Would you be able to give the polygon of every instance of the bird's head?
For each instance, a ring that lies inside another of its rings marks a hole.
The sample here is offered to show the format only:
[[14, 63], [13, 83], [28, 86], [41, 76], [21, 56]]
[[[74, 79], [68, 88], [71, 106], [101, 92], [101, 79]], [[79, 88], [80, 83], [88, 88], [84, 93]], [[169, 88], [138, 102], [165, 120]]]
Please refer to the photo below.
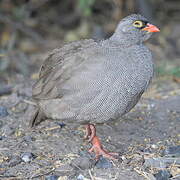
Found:
[[146, 18], [139, 14], [133, 14], [131, 15], [130, 15], [121, 20], [118, 25], [113, 36], [112, 37], [113, 39], [130, 41], [132, 44], [136, 44], [136, 43], [145, 41], [145, 40], [149, 39], [153, 32], [159, 32], [160, 30], [154, 25], [150, 24]]

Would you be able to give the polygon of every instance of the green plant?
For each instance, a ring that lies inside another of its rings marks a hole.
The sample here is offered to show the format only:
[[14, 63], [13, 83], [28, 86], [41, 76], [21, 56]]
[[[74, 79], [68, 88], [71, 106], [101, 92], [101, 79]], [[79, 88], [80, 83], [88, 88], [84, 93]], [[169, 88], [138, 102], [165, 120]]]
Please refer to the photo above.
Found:
[[96, 0], [78, 0], [78, 5], [79, 9], [81, 9], [84, 16], [90, 16], [92, 13], [92, 6], [94, 5], [95, 1]]
[[180, 67], [178, 66], [174, 66], [168, 67], [168, 65], [161, 65], [157, 66], [155, 70], [157, 74], [161, 76], [166, 75], [170, 75], [178, 77], [180, 77]]

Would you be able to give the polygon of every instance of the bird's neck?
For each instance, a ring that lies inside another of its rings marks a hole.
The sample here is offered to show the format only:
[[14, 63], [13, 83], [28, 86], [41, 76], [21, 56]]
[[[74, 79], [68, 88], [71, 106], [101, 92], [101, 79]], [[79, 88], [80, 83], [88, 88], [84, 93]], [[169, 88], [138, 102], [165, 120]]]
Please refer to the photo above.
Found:
[[115, 47], [119, 48], [117, 47], [121, 48], [125, 48], [133, 46], [133, 45], [142, 44], [141, 40], [140, 42], [139, 39], [135, 37], [134, 39], [124, 35], [121, 35], [113, 34], [110, 38], [104, 41], [105, 45], [107, 43], [109, 47], [115, 48]]

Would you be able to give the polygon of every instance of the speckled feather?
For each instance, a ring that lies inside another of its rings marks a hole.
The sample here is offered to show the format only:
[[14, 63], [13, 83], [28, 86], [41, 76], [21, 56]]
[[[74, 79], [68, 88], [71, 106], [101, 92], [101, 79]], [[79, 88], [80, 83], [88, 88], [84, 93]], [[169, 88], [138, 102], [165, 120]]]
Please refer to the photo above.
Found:
[[135, 29], [133, 35], [131, 31], [125, 30], [127, 34], [125, 38], [121, 30], [124, 23], [131, 24], [135, 20], [146, 19], [140, 15], [132, 15], [120, 21], [120, 22], [114, 34], [111, 38], [100, 42], [96, 42], [93, 40], [84, 40], [70, 43], [62, 47], [51, 52], [45, 60], [40, 70], [39, 79], [35, 84], [33, 88], [33, 97], [36, 101], [38, 106], [38, 110], [36, 114], [33, 118], [30, 124], [32, 126], [40, 122], [43, 116], [48, 118], [64, 120], [66, 124], [67, 122], [81, 123], [85, 123], [89, 122], [94, 123], [99, 123], [107, 121], [110, 119], [115, 119], [130, 111], [136, 104], [148, 86], [153, 75], [153, 66], [151, 53], [143, 43], [143, 41], [149, 38], [150, 34], [144, 34], [138, 35]]

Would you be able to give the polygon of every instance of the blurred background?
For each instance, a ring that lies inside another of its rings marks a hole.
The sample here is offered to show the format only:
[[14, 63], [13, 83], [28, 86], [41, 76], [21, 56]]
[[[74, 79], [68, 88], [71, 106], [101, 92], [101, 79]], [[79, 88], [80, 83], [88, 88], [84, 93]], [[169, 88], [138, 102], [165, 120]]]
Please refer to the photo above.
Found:
[[86, 38], [103, 39], [109, 37], [114, 31], [119, 20], [132, 13], [140, 13], [149, 19], [153, 23], [159, 27], [161, 31], [160, 33], [156, 33], [153, 37], [147, 44], [154, 53], [156, 68], [156, 76], [167, 77], [176, 83], [180, 83], [180, 0], [20, 0], [1, 0], [0, 3], [0, 86], [13, 83], [22, 76], [26, 78], [37, 79], [38, 70], [46, 53], [51, 50], [57, 47], [61, 47], [66, 42], [78, 40]]

